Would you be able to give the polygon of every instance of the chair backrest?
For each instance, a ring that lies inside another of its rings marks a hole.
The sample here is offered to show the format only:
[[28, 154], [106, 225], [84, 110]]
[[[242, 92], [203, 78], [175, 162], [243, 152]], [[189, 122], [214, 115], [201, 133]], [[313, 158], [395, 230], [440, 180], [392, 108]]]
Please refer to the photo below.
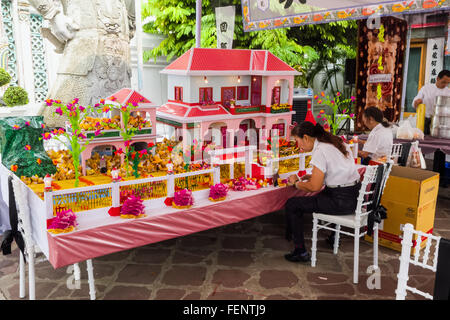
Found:
[[[428, 299], [433, 299], [432, 295], [407, 285], [408, 280], [409, 264], [412, 264], [436, 272], [438, 259], [439, 245], [441, 237], [414, 230], [413, 225], [411, 224], [406, 224], [403, 228], [403, 232], [402, 249], [400, 259], [400, 264], [399, 271], [397, 275], [398, 280], [396, 292], [396, 300], [404, 300], [407, 294], [407, 290], [420, 295]], [[421, 252], [421, 244], [427, 238], [425, 249]], [[413, 259], [411, 257], [411, 249], [414, 245], [415, 250]], [[429, 256], [433, 245], [434, 247], [433, 257]], [[416, 235], [417, 239], [413, 241], [413, 236]]]
[[359, 193], [357, 206], [355, 212], [357, 218], [361, 218], [365, 217], [371, 213], [373, 207], [375, 207], [379, 202], [384, 191], [384, 188], [392, 167], [393, 162], [391, 161], [384, 164], [367, 166], [365, 171], [364, 176]]
[[18, 221], [18, 229], [21, 233], [25, 243], [25, 253], [27, 261], [28, 259], [28, 252], [27, 248], [31, 248], [35, 246], [35, 244], [32, 238], [32, 232], [30, 212], [27, 202], [26, 186], [24, 184], [17, 176], [13, 175], [12, 185], [13, 187], [17, 211]]
[[394, 144], [392, 145], [391, 158], [394, 162], [394, 164], [398, 164], [398, 161], [402, 154], [403, 146], [403, 144], [399, 143], [398, 144]]

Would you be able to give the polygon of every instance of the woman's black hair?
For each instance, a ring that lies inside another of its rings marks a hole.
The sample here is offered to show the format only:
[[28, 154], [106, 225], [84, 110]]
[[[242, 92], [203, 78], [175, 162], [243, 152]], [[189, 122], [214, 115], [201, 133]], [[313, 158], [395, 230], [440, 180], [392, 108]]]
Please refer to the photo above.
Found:
[[384, 117], [383, 112], [378, 108], [373, 106], [364, 109], [363, 114], [366, 118], [373, 118], [376, 122], [380, 123], [385, 127], [387, 128], [391, 126], [390, 125]]
[[347, 157], [349, 153], [342, 139], [324, 130], [324, 128], [319, 124], [315, 125], [307, 120], [299, 125], [297, 125], [291, 130], [291, 135], [296, 137], [303, 138], [305, 134], [311, 137], [315, 138], [320, 142], [332, 144], [335, 147], [343, 154]]

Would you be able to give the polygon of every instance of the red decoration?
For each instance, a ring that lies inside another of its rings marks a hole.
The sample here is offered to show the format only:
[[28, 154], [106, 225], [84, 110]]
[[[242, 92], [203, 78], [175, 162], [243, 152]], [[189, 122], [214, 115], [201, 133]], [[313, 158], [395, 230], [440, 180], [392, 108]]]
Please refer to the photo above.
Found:
[[164, 201], [165, 205], [171, 207], [172, 205], [173, 199], [175, 198], [171, 197], [167, 197]]
[[112, 216], [120, 216], [121, 209], [121, 205], [120, 207], [111, 207], [108, 211], [109, 215]]
[[305, 118], [305, 122], [306, 121], [313, 123], [315, 125], [316, 125], [316, 121], [313, 114], [311, 110], [311, 100], [308, 100], [307, 109], [307, 113]]

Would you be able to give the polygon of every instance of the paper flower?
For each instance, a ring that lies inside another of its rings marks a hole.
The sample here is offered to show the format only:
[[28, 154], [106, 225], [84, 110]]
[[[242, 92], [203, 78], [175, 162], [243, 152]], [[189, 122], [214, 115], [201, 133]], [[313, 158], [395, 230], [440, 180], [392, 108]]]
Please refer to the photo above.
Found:
[[21, 129], [19, 125], [14, 125], [13, 128], [15, 130], [17, 130]]
[[175, 198], [171, 197], [167, 197], [164, 201], [165, 205], [168, 206], [172, 206], [173, 200]]
[[65, 233], [70, 232], [74, 230], [77, 224], [76, 217], [75, 213], [71, 210], [67, 210], [58, 212], [56, 217], [52, 220], [52, 222], [48, 228], [48, 231], [52, 233]]
[[26, 149], [27, 151], [31, 150], [31, 146], [29, 145], [25, 145], [24, 149], [25, 147], [25, 151]]
[[26, 121], [25, 124], [26, 126], [30, 126], [30, 122], [28, 121]]
[[232, 187], [234, 191], [245, 191], [246, 189], [246, 182], [247, 180], [245, 178], [241, 177], [242, 178], [234, 179], [232, 182]]
[[145, 205], [144, 207], [143, 202], [139, 197], [132, 195], [126, 200], [125, 201], [121, 209], [121, 217], [124, 218], [137, 218], [145, 216]]
[[193, 198], [192, 191], [187, 189], [184, 189], [177, 192], [175, 192], [173, 202], [173, 204], [177, 206], [178, 207], [183, 207], [192, 206], [194, 203]]
[[216, 201], [220, 199], [225, 199], [227, 195], [228, 191], [228, 186], [224, 184], [220, 183], [210, 187], [210, 189], [209, 198], [214, 201]]
[[16, 165], [11, 165], [10, 169], [12, 170], [10, 171], [16, 172], [18, 168], [18, 166]]
[[36, 161], [39, 165], [41, 165], [42, 161], [39, 157]]

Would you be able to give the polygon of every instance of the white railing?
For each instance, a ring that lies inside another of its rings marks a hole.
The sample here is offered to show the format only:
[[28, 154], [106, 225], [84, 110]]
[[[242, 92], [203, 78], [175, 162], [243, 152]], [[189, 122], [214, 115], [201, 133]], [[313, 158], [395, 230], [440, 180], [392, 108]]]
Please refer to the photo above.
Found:
[[[52, 218], [55, 211], [63, 208], [72, 207], [77, 207], [76, 212], [95, 210], [101, 208], [120, 207], [121, 187], [131, 187], [130, 190], [134, 190], [132, 187], [141, 185], [150, 184], [149, 188], [153, 189], [156, 184], [161, 183], [165, 184], [165, 191], [156, 195], [147, 192], [144, 203], [154, 200], [158, 198], [172, 197], [176, 190], [176, 180], [191, 177], [207, 175], [212, 175], [209, 186], [220, 183], [220, 167], [215, 167], [209, 169], [177, 174], [169, 174], [164, 176], [117, 182], [113, 182], [108, 184], [75, 188], [55, 191], [44, 192], [44, 200], [47, 219]], [[204, 190], [193, 190], [194, 196], [203, 196]], [[79, 203], [84, 201], [89, 203]]]

